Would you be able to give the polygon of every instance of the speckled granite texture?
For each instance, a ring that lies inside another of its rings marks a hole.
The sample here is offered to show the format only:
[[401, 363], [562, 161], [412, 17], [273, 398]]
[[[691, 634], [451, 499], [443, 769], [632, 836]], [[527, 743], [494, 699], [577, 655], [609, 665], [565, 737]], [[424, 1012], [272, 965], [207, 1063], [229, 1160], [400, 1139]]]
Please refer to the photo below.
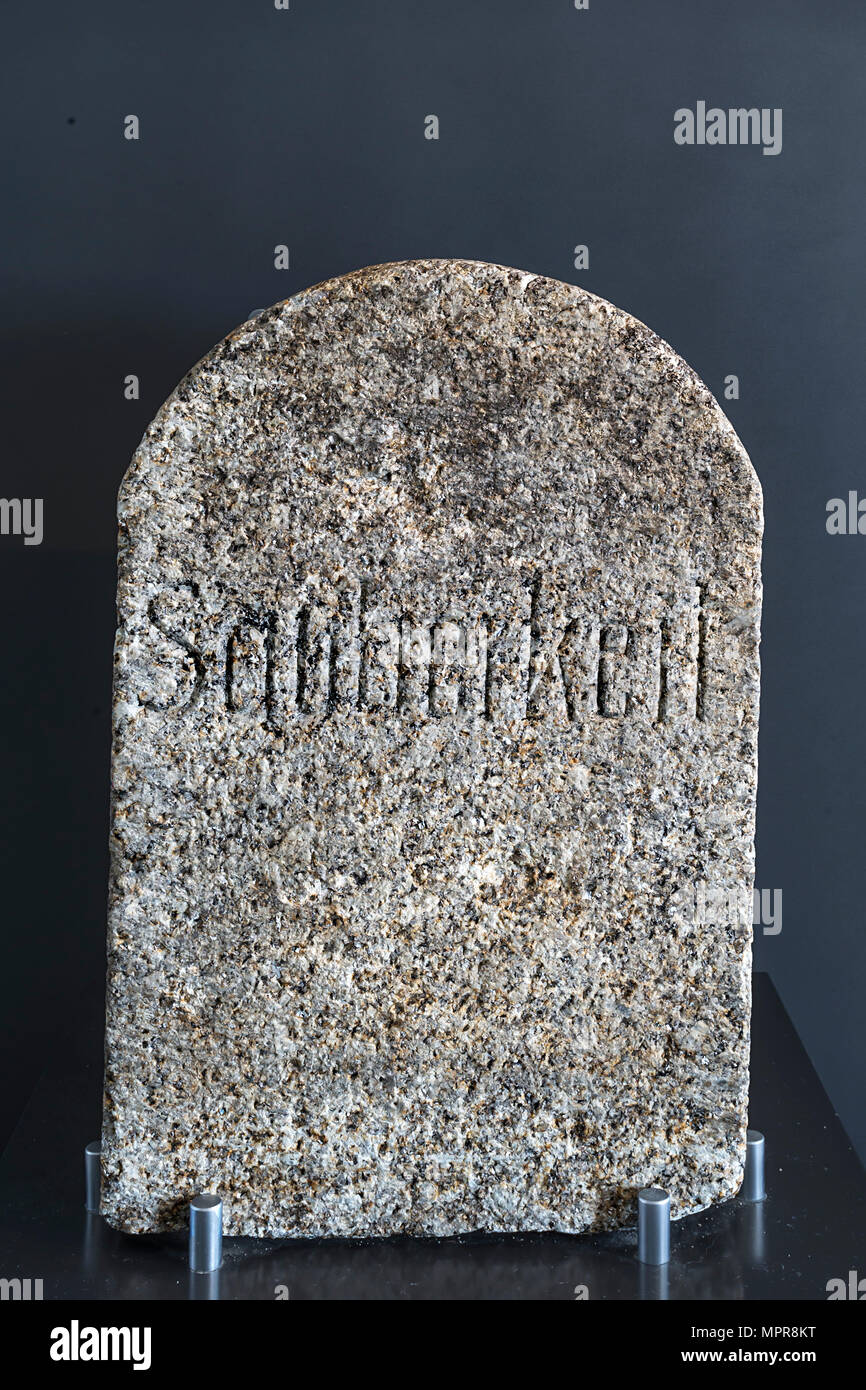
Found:
[[480, 262], [426, 261], [375, 267], [328, 282], [255, 316], [191, 371], [149, 428], [122, 485], [116, 654], [103, 1213], [130, 1233], [175, 1227], [197, 1189], [223, 1195], [228, 1233], [309, 1236], [611, 1228], [634, 1222], [636, 1189], [664, 1185], [678, 1216], [735, 1194], [743, 1173], [748, 1073], [751, 911], [759, 674], [761, 494], [747, 455], [709, 392], [668, 346], [624, 312], [570, 285]]

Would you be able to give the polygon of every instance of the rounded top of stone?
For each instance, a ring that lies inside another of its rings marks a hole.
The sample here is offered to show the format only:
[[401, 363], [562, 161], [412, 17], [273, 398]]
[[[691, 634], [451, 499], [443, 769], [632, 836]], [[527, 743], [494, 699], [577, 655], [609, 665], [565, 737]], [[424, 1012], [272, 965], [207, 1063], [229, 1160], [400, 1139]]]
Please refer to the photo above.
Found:
[[292, 548], [291, 532], [362, 530], [382, 555], [399, 539], [439, 563], [446, 548], [482, 546], [499, 561], [525, 565], [544, 535], [619, 532], [647, 550], [715, 546], [711, 533], [730, 536], [757, 556], [763, 524], [760, 486], [742, 444], [709, 390], [673, 349], [640, 321], [583, 289], [530, 272], [477, 261], [437, 259], [382, 264], [329, 280], [254, 315], [213, 348], [184, 378], [149, 426], [120, 488], [121, 546], [152, 509], [174, 511], [170, 523], [195, 535], [227, 510], [256, 512], [262, 525], [283, 527], [287, 554]]

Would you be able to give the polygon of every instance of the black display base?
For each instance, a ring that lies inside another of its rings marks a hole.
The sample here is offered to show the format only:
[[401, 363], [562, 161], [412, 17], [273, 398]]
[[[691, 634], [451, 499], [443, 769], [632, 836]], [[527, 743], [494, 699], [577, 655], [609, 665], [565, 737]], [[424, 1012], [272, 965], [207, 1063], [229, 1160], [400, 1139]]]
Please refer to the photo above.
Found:
[[99, 1127], [94, 1101], [97, 1067], [80, 1065], [81, 1049], [55, 1049], [56, 1064], [44, 1073], [0, 1162], [2, 1233], [1, 1277], [40, 1280], [44, 1299], [92, 1300], [159, 1299], [572, 1299], [826, 1300], [832, 1279], [851, 1287], [866, 1274], [866, 1177], [767, 975], [755, 975], [750, 1123], [766, 1135], [768, 1197], [758, 1204], [737, 1200], [672, 1224], [670, 1264], [657, 1268], [637, 1262], [635, 1230], [595, 1236], [475, 1236], [440, 1240], [264, 1241], [225, 1238], [223, 1267], [213, 1275], [196, 1275], [187, 1271], [187, 1237], [125, 1237], [84, 1208], [83, 1147]]

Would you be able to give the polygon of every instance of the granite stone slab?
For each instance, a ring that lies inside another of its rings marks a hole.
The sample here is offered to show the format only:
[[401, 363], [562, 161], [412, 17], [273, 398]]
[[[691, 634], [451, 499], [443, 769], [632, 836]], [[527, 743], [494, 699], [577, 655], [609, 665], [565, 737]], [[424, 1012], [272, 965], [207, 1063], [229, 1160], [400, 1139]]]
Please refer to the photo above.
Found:
[[710, 393], [672, 349], [634, 318], [580, 289], [530, 273], [469, 261], [419, 261], [371, 268], [327, 282], [257, 315], [215, 348], [182, 382], [149, 428], [121, 486], [102, 1211], [129, 1233], [172, 1229], [196, 1190], [222, 1194], [228, 1234], [305, 1236], [607, 1229], [633, 1223], [637, 1188], [669, 1188], [675, 1217], [733, 1196], [743, 1177], [748, 1073], [762, 509], [759, 485], [744, 449]]

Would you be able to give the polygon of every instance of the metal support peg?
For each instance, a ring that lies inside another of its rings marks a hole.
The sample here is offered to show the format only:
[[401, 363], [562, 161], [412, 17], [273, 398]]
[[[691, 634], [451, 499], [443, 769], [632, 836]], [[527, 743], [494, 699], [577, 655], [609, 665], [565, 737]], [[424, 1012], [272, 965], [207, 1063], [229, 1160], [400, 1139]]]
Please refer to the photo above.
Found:
[[102, 1145], [100, 1141], [94, 1141], [87, 1144], [84, 1151], [85, 1169], [85, 1207], [88, 1212], [98, 1214], [100, 1209], [101, 1189], [101, 1163]]
[[752, 1202], [760, 1202], [766, 1198], [765, 1181], [765, 1146], [764, 1135], [759, 1131], [748, 1129], [746, 1137], [746, 1157], [743, 1182], [740, 1192], [741, 1199]]
[[638, 1194], [638, 1259], [643, 1263], [656, 1266], [666, 1265], [670, 1258], [670, 1198], [668, 1193], [659, 1187], [642, 1188]]
[[190, 1221], [189, 1232], [189, 1267], [192, 1272], [206, 1274], [218, 1270], [222, 1262], [222, 1200], [214, 1194], [202, 1193], [195, 1196], [189, 1204]]

